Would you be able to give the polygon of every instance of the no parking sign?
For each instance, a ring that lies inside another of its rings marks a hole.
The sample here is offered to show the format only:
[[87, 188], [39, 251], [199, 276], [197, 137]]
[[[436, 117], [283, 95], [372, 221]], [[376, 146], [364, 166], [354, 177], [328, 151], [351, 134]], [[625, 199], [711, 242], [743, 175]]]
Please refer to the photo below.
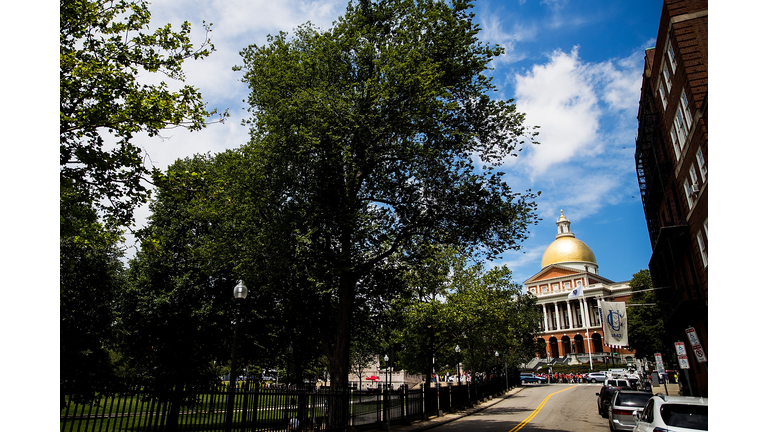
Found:
[[693, 327], [688, 327], [685, 331], [693, 350], [698, 363], [703, 363], [707, 362], [707, 359], [696, 332]]

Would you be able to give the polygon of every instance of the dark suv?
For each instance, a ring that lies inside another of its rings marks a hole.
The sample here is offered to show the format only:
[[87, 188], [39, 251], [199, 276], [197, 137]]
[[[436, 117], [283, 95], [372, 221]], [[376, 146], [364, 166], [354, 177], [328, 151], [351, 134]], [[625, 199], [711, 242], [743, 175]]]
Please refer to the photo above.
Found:
[[614, 393], [618, 390], [634, 390], [630, 385], [629, 381], [625, 379], [607, 379], [600, 391], [601, 392], [596, 393], [599, 414], [604, 418], [608, 418], [608, 412], [610, 403]]

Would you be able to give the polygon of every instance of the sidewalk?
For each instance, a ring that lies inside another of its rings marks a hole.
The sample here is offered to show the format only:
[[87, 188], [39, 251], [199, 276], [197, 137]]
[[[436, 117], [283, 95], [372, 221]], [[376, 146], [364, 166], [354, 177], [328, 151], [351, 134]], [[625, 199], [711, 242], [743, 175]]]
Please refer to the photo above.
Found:
[[521, 391], [525, 387], [516, 387], [497, 397], [473, 407], [464, 410], [460, 410], [454, 413], [445, 413], [440, 417], [435, 416], [431, 417], [427, 420], [418, 421], [408, 425], [392, 425], [390, 429], [402, 432], [421, 431], [440, 426], [466, 416], [472, 415], [498, 403], [507, 398], [512, 396]]
[[[669, 396], [680, 396], [679, 389], [679, 385], [676, 383], [667, 383], [667, 388]], [[652, 392], [654, 395], [659, 394], [666, 394], [664, 383], [656, 386], [652, 386]]]

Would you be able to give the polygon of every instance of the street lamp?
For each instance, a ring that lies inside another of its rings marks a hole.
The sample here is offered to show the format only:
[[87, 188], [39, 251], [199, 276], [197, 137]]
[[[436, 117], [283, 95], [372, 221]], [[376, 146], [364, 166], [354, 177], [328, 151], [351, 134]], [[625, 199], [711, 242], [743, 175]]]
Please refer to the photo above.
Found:
[[287, 348], [288, 359], [287, 362], [286, 378], [287, 382], [289, 388], [290, 386], [290, 369], [293, 350], [292, 346], [289, 342], [289, 346]]
[[389, 368], [389, 357], [385, 353], [384, 360], [386, 364], [385, 373], [385, 391], [381, 392], [384, 399], [384, 415], [387, 425], [387, 430], [390, 431], [389, 400], [389, 395], [388, 376], [387, 372]]
[[387, 373], [389, 369], [389, 357], [385, 353], [384, 360], [386, 364], [385, 373], [385, 388], [387, 389], [389, 388], [388, 383], [388, 373]]
[[457, 374], [456, 378], [457, 384], [460, 383], [460, 362], [459, 355], [461, 350], [458, 344], [457, 344], [454, 350], [455, 350], [457, 358]]
[[230, 380], [225, 425], [226, 431], [231, 431], [232, 427], [234, 406], [234, 393], [237, 380], [236, 374], [237, 370], [236, 365], [236, 356], [238, 332], [240, 320], [240, 309], [242, 301], [236, 300], [239, 299], [245, 299], [248, 293], [248, 289], [241, 279], [239, 280], [233, 291], [236, 305], [235, 314], [235, 329], [232, 350], [232, 355], [230, 373]]

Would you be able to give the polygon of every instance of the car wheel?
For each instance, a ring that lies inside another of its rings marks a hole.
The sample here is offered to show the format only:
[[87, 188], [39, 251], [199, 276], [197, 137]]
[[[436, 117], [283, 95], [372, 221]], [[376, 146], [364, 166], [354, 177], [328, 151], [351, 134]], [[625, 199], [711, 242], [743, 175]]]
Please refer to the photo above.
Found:
[[596, 379], [592, 378], [591, 381], [591, 383], [596, 383]]
[[543, 384], [543, 382], [544, 381], [540, 380], [539, 379], [538, 384]]

